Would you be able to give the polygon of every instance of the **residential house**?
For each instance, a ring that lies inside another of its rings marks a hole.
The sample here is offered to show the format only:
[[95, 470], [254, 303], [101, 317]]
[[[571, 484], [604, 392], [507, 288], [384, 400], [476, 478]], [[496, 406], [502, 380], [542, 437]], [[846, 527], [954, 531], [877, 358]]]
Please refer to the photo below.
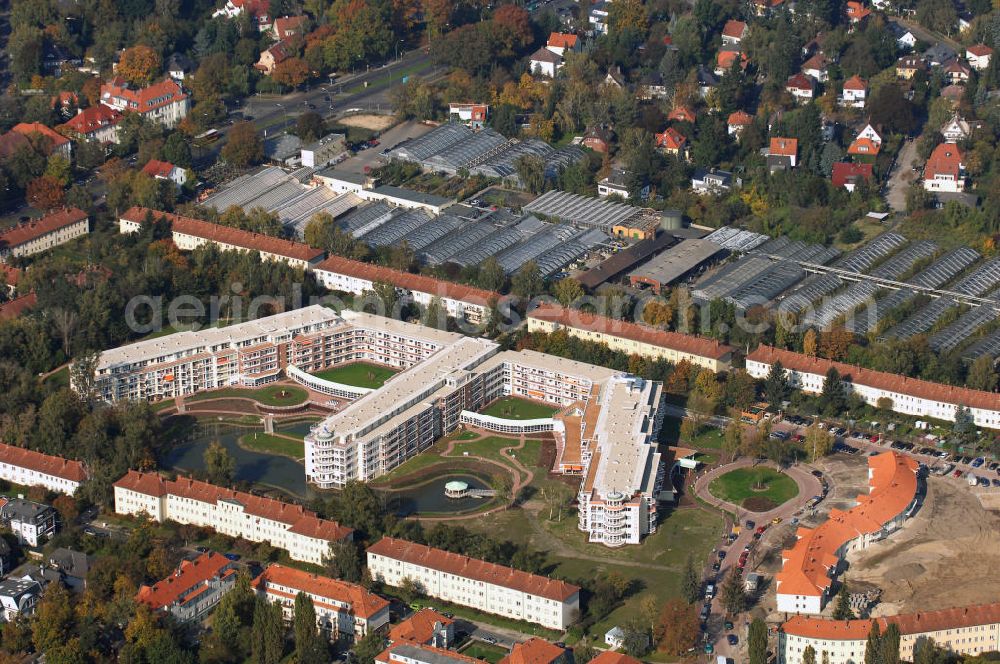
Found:
[[347, 151], [346, 140], [346, 135], [341, 133], [330, 133], [311, 143], [301, 146], [300, 151], [301, 162], [303, 167], [319, 169], [334, 163]]
[[612, 67], [610, 67], [601, 85], [604, 86], [620, 89], [624, 89], [626, 86], [626, 81], [620, 66], [616, 65]]
[[752, 7], [756, 15], [760, 17], [765, 17], [769, 15], [777, 8], [784, 4], [784, 0], [752, 0]]
[[583, 138], [582, 143], [583, 146], [600, 153], [604, 154], [608, 153], [613, 142], [614, 134], [608, 127], [596, 127], [587, 131]]
[[982, 122], [976, 121], [967, 121], [960, 115], [956, 113], [950, 120], [943, 125], [940, 131], [946, 143], [957, 143], [970, 137], [973, 131], [981, 127]]
[[180, 53], [174, 52], [167, 61], [166, 69], [169, 77], [177, 81], [183, 81], [185, 77], [196, 69], [195, 63], [191, 61], [188, 57]]
[[[4, 262], [0, 262], [0, 284], [4, 289], [5, 294], [9, 297], [13, 297], [16, 293], [17, 287], [22, 275], [22, 271]], [[0, 472], [6, 471], [8, 466], [6, 462], [0, 459]], [[0, 444], [0, 449], [11, 447], [4, 444]], [[21, 448], [12, 448], [16, 450]]]
[[700, 96], [704, 99], [712, 89], [718, 86], [719, 82], [713, 71], [703, 64], [698, 64], [696, 71], [696, 76], [699, 88]]
[[972, 70], [970, 66], [960, 59], [956, 59], [944, 66], [944, 74], [946, 79], [953, 85], [963, 85], [968, 83]]
[[484, 127], [488, 116], [489, 108], [488, 104], [474, 103], [449, 103], [449, 118], [454, 121], [456, 120], [464, 123], [474, 129], [480, 129]]
[[802, 73], [795, 73], [787, 79], [785, 88], [795, 99], [796, 103], [802, 103], [810, 101], [814, 98], [815, 90], [815, 83], [812, 78]]
[[293, 51], [287, 42], [278, 42], [261, 52], [257, 63], [253, 66], [265, 75], [272, 74], [276, 66], [293, 56]]
[[714, 168], [708, 169], [697, 168], [691, 180], [692, 189], [696, 192], [702, 194], [717, 194], [727, 192], [731, 189], [733, 185], [740, 186], [742, 181], [738, 178], [735, 178], [731, 172]]
[[728, 134], [739, 139], [743, 131], [753, 123], [753, 116], [741, 110], [729, 114], [727, 122]]
[[170, 614], [180, 622], [189, 622], [199, 620], [205, 616], [218, 604], [222, 597], [235, 587], [237, 576], [237, 570], [234, 563], [221, 554], [209, 550], [193, 560], [183, 560], [174, 573], [151, 586], [141, 585], [135, 599], [137, 603], [146, 605], [154, 611], [162, 611]]
[[83, 591], [86, 587], [86, 578], [95, 558], [83, 552], [62, 547], [58, 547], [49, 555], [48, 564], [62, 573], [62, 579], [66, 586], [75, 591]]
[[35, 547], [48, 540], [56, 531], [56, 512], [51, 506], [18, 498], [6, 502], [2, 508], [2, 518], [9, 523], [9, 527], [20, 543]]
[[906, 51], [914, 50], [918, 40], [911, 30], [894, 21], [890, 21], [887, 26], [892, 33], [896, 40], [897, 48]]
[[429, 608], [425, 608], [417, 611], [409, 617], [393, 627], [388, 634], [388, 639], [391, 644], [406, 642], [446, 649], [453, 645], [455, 638], [455, 621]]
[[588, 19], [591, 26], [594, 32], [599, 35], [607, 34], [608, 30], [610, 2], [606, 0], [600, 0], [591, 7]]
[[905, 80], [912, 80], [918, 72], [926, 71], [926, 64], [921, 57], [914, 55], [906, 55], [898, 59], [895, 67], [897, 78]]
[[979, 71], [985, 70], [989, 66], [991, 57], [994, 50], [984, 44], [977, 44], [967, 48], [965, 56], [971, 67]]
[[172, 181], [178, 190], [187, 182], [187, 170], [168, 162], [155, 160], [150, 160], [140, 171], [153, 179]]
[[272, 30], [276, 40], [280, 42], [295, 36], [303, 34], [307, 23], [307, 17], [303, 15], [281, 17], [274, 20]]
[[67, 134], [79, 140], [83, 140], [117, 144], [119, 140], [118, 135], [118, 126], [123, 116], [118, 110], [99, 104], [79, 111], [76, 115], [59, 127]]
[[951, 143], [943, 143], [936, 146], [925, 165], [923, 184], [925, 190], [935, 192], [961, 192], [965, 189], [966, 181], [964, 155], [958, 145]]
[[739, 45], [745, 37], [747, 33], [747, 25], [745, 22], [731, 19], [727, 21], [722, 30], [722, 43], [728, 45]]
[[532, 637], [521, 643], [516, 643], [509, 654], [501, 659], [499, 664], [573, 664], [572, 652], [563, 647], [559, 646], [537, 637]]
[[51, 102], [51, 107], [59, 112], [60, 116], [64, 119], [70, 119], [79, 109], [79, 99], [77, 93], [70, 91], [60, 91], [58, 94], [53, 96]]
[[52, 212], [42, 217], [10, 228], [0, 233], [0, 260], [5, 260], [9, 256], [17, 257], [28, 256], [46, 251], [54, 247], [71, 241], [90, 232], [89, 218], [86, 212], [72, 207]]
[[852, 156], [857, 157], [869, 157], [873, 158], [879, 154], [881, 143], [866, 137], [858, 137], [852, 142], [848, 148], [847, 153]]
[[27, 616], [33, 614], [42, 592], [41, 586], [38, 582], [21, 579], [13, 579], [9, 578], [0, 581], [0, 608], [4, 622], [10, 622], [22, 615]]
[[392, 644], [374, 658], [374, 664], [482, 664], [483, 660], [475, 658], [454, 651], [411, 642], [406, 641]]
[[965, 93], [965, 87], [962, 85], [950, 84], [941, 89], [940, 94], [941, 98], [948, 100], [950, 102], [953, 109], [958, 107]]
[[686, 160], [688, 155], [687, 138], [673, 127], [667, 127], [663, 132], [655, 135], [655, 139], [656, 147], [664, 152]]
[[957, 57], [957, 53], [950, 47], [942, 42], [933, 45], [926, 50], [923, 55], [923, 59], [932, 67], [937, 67], [946, 65]]
[[578, 52], [582, 50], [582, 40], [575, 34], [551, 32], [546, 44], [546, 48], [560, 56], [564, 56], [567, 51], [571, 51]]
[[794, 168], [797, 164], [797, 139], [793, 138], [777, 137], [771, 137], [767, 152], [767, 157], [779, 157], [788, 161], [788, 166]]
[[848, 0], [844, 10], [852, 29], [860, 25], [872, 14], [872, 10], [864, 6], [864, 4], [855, 0]]
[[718, 52], [716, 59], [716, 65], [713, 71], [718, 76], [722, 76], [733, 68], [734, 65], [738, 62], [741, 69], [745, 71], [748, 65], [748, 60], [746, 55], [737, 50], [732, 47], [724, 48]]
[[868, 83], [858, 75], [854, 75], [848, 79], [843, 83], [842, 94], [838, 101], [839, 105], [854, 108], [862, 108], [865, 106], [868, 89]]
[[35, 292], [31, 292], [26, 295], [21, 296], [0, 305], [0, 321], [15, 319], [19, 317], [37, 306], [37, 296]]
[[168, 78], [158, 83], [139, 89], [130, 88], [124, 80], [117, 78], [101, 86], [101, 103], [123, 113], [130, 112], [138, 113], [149, 121], [162, 124], [170, 128], [175, 127], [190, 111], [190, 98], [174, 80]]
[[230, 18], [236, 17], [245, 11], [251, 15], [257, 27], [259, 32], [265, 32], [271, 29], [270, 6], [270, 0], [227, 0], [224, 6], [213, 13], [212, 17], [223, 16]]
[[540, 75], [546, 76], [551, 78], [555, 77], [556, 73], [563, 65], [563, 60], [562, 56], [543, 46], [530, 56], [529, 63], [531, 72]]
[[[44, 454], [33, 450], [0, 443], [0, 479], [24, 486], [41, 486], [51, 491], [60, 492], [72, 496], [87, 477], [86, 469], [81, 462], [57, 456]], [[0, 263], [0, 271], [6, 272], [6, 284], [16, 286], [20, 275], [19, 271]]]
[[829, 61], [822, 52], [817, 52], [804, 63], [801, 69], [804, 74], [820, 82], [827, 82], [829, 79]]
[[668, 121], [685, 122], [694, 124], [696, 120], [695, 114], [686, 106], [681, 105], [679, 106], [675, 106], [670, 112], [667, 117]]
[[[612, 165], [610, 173], [605, 177], [598, 181], [598, 197], [602, 198], [606, 198], [613, 195], [619, 196], [627, 200], [630, 196], [628, 186], [628, 180], [629, 172], [621, 165]], [[647, 182], [640, 190], [639, 195], [642, 199], [648, 198], [650, 191], [650, 186]]]
[[637, 97], [642, 100], [647, 101], [655, 99], [666, 99], [668, 96], [668, 91], [663, 79], [662, 75], [659, 71], [655, 70], [645, 74], [640, 78], [637, 93]]
[[834, 187], [842, 187], [852, 193], [861, 181], [871, 181], [873, 173], [873, 165], [870, 163], [860, 163], [838, 162], [833, 164], [831, 180]]
[[24, 147], [33, 147], [49, 156], [57, 154], [69, 160], [71, 156], [71, 143], [67, 138], [42, 123], [34, 122], [28, 123], [22, 122], [15, 125], [7, 132], [0, 136], [0, 159], [8, 159]]

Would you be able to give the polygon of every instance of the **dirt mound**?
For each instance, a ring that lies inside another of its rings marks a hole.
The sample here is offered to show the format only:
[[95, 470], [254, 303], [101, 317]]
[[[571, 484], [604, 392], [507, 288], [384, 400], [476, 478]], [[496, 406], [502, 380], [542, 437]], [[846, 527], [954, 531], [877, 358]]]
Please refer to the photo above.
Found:
[[350, 127], [358, 127], [375, 131], [381, 131], [387, 129], [395, 124], [395, 118], [392, 116], [387, 116], [371, 114], [359, 114], [344, 117], [338, 120], [340, 124]]
[[750, 511], [757, 512], [767, 512], [777, 507], [777, 504], [769, 498], [762, 496], [753, 496], [746, 499], [742, 502], [742, 507]]

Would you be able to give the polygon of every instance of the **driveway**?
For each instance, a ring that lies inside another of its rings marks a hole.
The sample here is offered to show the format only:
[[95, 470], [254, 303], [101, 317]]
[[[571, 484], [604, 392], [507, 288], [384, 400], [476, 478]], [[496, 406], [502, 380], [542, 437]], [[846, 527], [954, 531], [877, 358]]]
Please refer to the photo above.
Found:
[[906, 213], [906, 193], [910, 186], [916, 179], [918, 175], [911, 171], [917, 160], [916, 140], [908, 139], [904, 144], [897, 157], [886, 188], [886, 199], [888, 204], [895, 212]]

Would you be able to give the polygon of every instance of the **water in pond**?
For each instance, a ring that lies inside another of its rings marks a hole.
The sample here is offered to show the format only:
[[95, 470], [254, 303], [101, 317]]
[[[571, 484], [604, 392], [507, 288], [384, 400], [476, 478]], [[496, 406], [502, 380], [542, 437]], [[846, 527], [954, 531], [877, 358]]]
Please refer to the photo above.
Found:
[[[261, 453], [244, 449], [238, 445], [237, 439], [244, 434], [261, 430], [261, 427], [247, 427], [223, 424], [202, 423], [195, 437], [189, 442], [174, 447], [163, 460], [163, 465], [174, 470], [183, 471], [204, 470], [204, 452], [212, 441], [217, 440], [225, 447], [236, 462], [235, 476], [238, 481], [245, 481], [275, 487], [301, 498], [309, 498], [314, 494], [305, 481], [304, 466], [288, 457]], [[299, 430], [308, 431], [309, 422], [275, 427], [280, 431], [298, 434]]]
[[399, 516], [406, 516], [418, 513], [424, 514], [433, 513], [455, 513], [472, 511], [481, 508], [492, 500], [491, 498], [479, 498], [471, 497], [452, 499], [445, 497], [445, 486], [448, 482], [457, 480], [467, 483], [470, 489], [490, 489], [489, 483], [478, 477], [466, 474], [456, 474], [441, 477], [419, 486], [386, 494], [390, 505]]

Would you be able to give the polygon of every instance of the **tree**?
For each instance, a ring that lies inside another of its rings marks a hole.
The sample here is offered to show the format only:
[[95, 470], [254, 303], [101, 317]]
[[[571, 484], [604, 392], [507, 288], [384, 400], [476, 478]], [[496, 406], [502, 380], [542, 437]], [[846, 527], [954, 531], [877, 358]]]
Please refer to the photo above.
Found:
[[624, 633], [622, 640], [622, 650], [631, 657], [638, 658], [647, 653], [649, 649], [649, 636], [647, 630], [635, 620], [629, 622], [623, 629]]
[[901, 636], [899, 628], [896, 623], [890, 623], [887, 627], [885, 632], [881, 637], [879, 646], [880, 654], [880, 664], [900, 664], [900, 642]]
[[571, 278], [565, 278], [556, 283], [554, 289], [554, 293], [556, 297], [563, 306], [568, 307], [584, 295], [583, 289], [578, 280]]
[[192, 163], [190, 146], [188, 141], [182, 133], [178, 132], [174, 132], [168, 136], [163, 146], [162, 151], [163, 159], [177, 166], [184, 168], [190, 167]]
[[61, 207], [64, 201], [65, 193], [63, 188], [59, 181], [52, 177], [44, 174], [28, 183], [26, 194], [26, 198], [31, 205], [36, 208], [48, 211]]
[[966, 382], [967, 386], [972, 389], [991, 392], [996, 390], [998, 385], [998, 376], [994, 359], [988, 354], [980, 357], [975, 360], [970, 367]]
[[66, 187], [70, 183], [72, 172], [71, 165], [68, 159], [57, 153], [53, 153], [48, 159], [44, 175], [53, 179], [62, 187]]
[[263, 144], [253, 123], [248, 121], [235, 123], [229, 133], [227, 141], [221, 152], [222, 159], [238, 168], [245, 168], [256, 164], [263, 160], [264, 156]]
[[826, 373], [822, 390], [819, 399], [820, 406], [823, 412], [829, 416], [840, 414], [845, 410], [846, 404], [846, 390], [838, 370], [835, 367], [831, 366]]
[[660, 613], [654, 636], [657, 641], [659, 651], [672, 655], [681, 655], [697, 644], [699, 632], [699, 621], [696, 606], [684, 602], [679, 598], [670, 598], [664, 605]]
[[812, 328], [809, 328], [805, 333], [803, 337], [803, 354], [814, 358], [817, 354], [818, 343], [816, 331]]
[[295, 643], [296, 659], [298, 664], [323, 664], [326, 660], [326, 647], [317, 630], [317, 621], [315, 609], [312, 601], [305, 592], [301, 591], [295, 596], [293, 626]]
[[72, 634], [75, 622], [74, 609], [75, 604], [66, 588], [60, 583], [50, 583], [46, 588], [36, 608], [36, 613], [32, 631], [32, 640], [36, 650], [40, 652], [46, 652], [67, 642]]
[[96, 372], [100, 358], [100, 352], [90, 351], [77, 355], [69, 369], [71, 384], [83, 403], [89, 405], [93, 404], [96, 398], [95, 383]]
[[329, 547], [329, 556], [323, 561], [327, 571], [332, 577], [355, 583], [360, 582], [362, 574], [361, 561], [358, 547], [356, 543], [347, 539], [336, 541], [331, 541]]
[[296, 88], [306, 81], [309, 76], [310, 70], [305, 61], [297, 57], [291, 57], [277, 64], [271, 73], [271, 77], [275, 82], [288, 87]]
[[533, 260], [529, 260], [519, 268], [513, 277], [511, 283], [513, 293], [519, 297], [529, 299], [543, 292], [544, 288], [544, 282], [537, 263]]
[[515, 161], [515, 166], [518, 177], [523, 187], [532, 193], [539, 193], [544, 189], [545, 183], [545, 162], [539, 157], [531, 155], [524, 155], [519, 157]]
[[424, 312], [422, 323], [426, 326], [438, 329], [446, 330], [448, 326], [447, 316], [447, 312], [440, 297], [435, 295], [429, 302]]
[[505, 473], [498, 473], [492, 477], [490, 485], [495, 492], [498, 500], [503, 503], [506, 507], [511, 499], [512, 483], [511, 477]]
[[867, 638], [864, 657], [864, 664], [879, 664], [881, 643], [881, 635], [878, 621], [873, 621]]
[[116, 73], [124, 78], [135, 86], [142, 87], [149, 85], [159, 74], [161, 70], [160, 56], [150, 47], [140, 44], [124, 50], [121, 55]]
[[281, 661], [284, 649], [285, 630], [280, 603], [272, 603], [259, 598], [255, 601], [251, 637], [251, 655], [253, 664], [277, 664]]
[[384, 648], [385, 642], [384, 636], [380, 632], [372, 631], [361, 639], [356, 641], [353, 650], [355, 664], [374, 664], [376, 656], [381, 653]]
[[687, 558], [682, 581], [682, 595], [688, 604], [695, 604], [701, 596], [701, 579], [694, 562], [693, 556], [689, 555]]
[[833, 435], [829, 432], [815, 425], [808, 427], [804, 442], [805, 451], [809, 454], [810, 462], [814, 463], [819, 459], [827, 455], [832, 451], [835, 440]]
[[746, 606], [746, 594], [740, 577], [735, 574], [728, 575], [720, 590], [720, 596], [724, 607], [728, 616], [734, 616], [745, 610]]
[[643, 321], [650, 326], [668, 328], [673, 320], [674, 312], [668, 303], [651, 300], [649, 300], [642, 309], [642, 313]]
[[766, 664], [767, 658], [767, 627], [765, 622], [759, 618], [755, 618], [751, 623], [748, 632], [748, 646], [749, 664]]
[[780, 361], [775, 361], [771, 366], [767, 376], [766, 376], [763, 390], [765, 399], [771, 407], [776, 409], [781, 407], [783, 401], [787, 398], [789, 391], [789, 387], [784, 368]]
[[224, 446], [218, 441], [212, 441], [206, 449], [203, 455], [206, 472], [209, 482], [219, 485], [226, 486], [232, 483], [235, 475], [235, 460]]
[[726, 426], [723, 433], [723, 451], [726, 457], [731, 460], [735, 458], [741, 449], [743, 441], [743, 428], [740, 422], [739, 413], [734, 412]]
[[479, 287], [490, 291], [499, 291], [503, 289], [507, 279], [505, 271], [495, 256], [490, 256], [481, 263], [479, 267], [478, 276], [476, 281]]
[[849, 599], [849, 594], [846, 583], [842, 583], [841, 587], [838, 593], [835, 607], [833, 615], [833, 619], [838, 620], [847, 620], [854, 619], [855, 615], [850, 606]]
[[817, 664], [816, 659], [816, 652], [813, 646], [809, 645], [803, 650], [802, 655], [802, 664]]
[[296, 124], [296, 135], [305, 143], [313, 142], [324, 136], [326, 132], [325, 123], [322, 117], [317, 113], [310, 111], [301, 114], [298, 118]]

